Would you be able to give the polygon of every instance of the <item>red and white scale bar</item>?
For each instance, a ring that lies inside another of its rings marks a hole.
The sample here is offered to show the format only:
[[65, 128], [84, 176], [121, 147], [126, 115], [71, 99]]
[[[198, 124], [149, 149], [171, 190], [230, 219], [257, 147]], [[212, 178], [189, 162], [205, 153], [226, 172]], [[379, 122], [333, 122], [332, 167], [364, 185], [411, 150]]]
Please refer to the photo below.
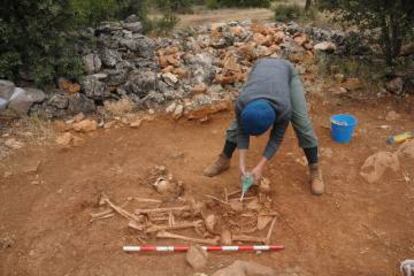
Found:
[[[258, 251], [280, 251], [284, 249], [284, 245], [244, 245], [240, 246], [200, 246], [205, 250], [210, 252], [213, 251], [227, 252], [232, 251], [232, 252], [237, 251], [251, 252]], [[123, 251], [128, 253], [133, 252], [185, 252], [189, 250], [189, 246], [185, 245], [173, 246], [163, 246], [147, 245], [142, 246], [124, 246]]]

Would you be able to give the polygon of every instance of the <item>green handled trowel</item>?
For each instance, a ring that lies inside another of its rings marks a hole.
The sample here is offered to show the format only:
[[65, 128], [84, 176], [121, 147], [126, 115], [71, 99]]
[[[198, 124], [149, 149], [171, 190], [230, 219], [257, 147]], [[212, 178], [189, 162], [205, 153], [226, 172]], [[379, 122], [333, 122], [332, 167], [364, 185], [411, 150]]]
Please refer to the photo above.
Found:
[[246, 175], [242, 176], [241, 183], [242, 188], [242, 192], [241, 196], [240, 201], [243, 201], [244, 196], [254, 183], [254, 178], [252, 174], [248, 173]]

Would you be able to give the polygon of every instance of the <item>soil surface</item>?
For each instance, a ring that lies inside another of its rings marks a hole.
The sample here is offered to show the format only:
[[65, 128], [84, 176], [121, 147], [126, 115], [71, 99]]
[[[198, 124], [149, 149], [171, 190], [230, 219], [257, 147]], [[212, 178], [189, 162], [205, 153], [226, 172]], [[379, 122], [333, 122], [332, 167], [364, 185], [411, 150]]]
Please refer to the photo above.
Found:
[[179, 16], [180, 20], [178, 23], [178, 27], [185, 27], [197, 25], [201, 25], [208, 24], [214, 22], [227, 22], [240, 20], [241, 21], [245, 20], [248, 18], [257, 23], [270, 22], [273, 18], [273, 13], [271, 9], [257, 8], [240, 9], [234, 8], [225, 8], [227, 9], [211, 10], [205, 10], [205, 9], [197, 11], [193, 14], [184, 14]]
[[[183, 120], [177, 122], [167, 118], [159, 118], [151, 122], [145, 122], [137, 129], [127, 127], [100, 130], [84, 136], [84, 143], [75, 147], [63, 148], [56, 145], [42, 146], [25, 146], [0, 163], [0, 240], [0, 275], [192, 275], [196, 272], [186, 264], [185, 254], [127, 254], [122, 252], [122, 245], [140, 243], [132, 230], [127, 229], [127, 221], [119, 216], [90, 223], [90, 213], [96, 212], [99, 193], [104, 192], [114, 201], [131, 211], [136, 207], [136, 203], [126, 201], [130, 197], [159, 197], [145, 180], [148, 171], [156, 165], [165, 165], [173, 175], [184, 182], [186, 195], [204, 201], [206, 194], [222, 197], [224, 186], [231, 192], [240, 186], [236, 155], [230, 170], [215, 178], [205, 178], [201, 172], [215, 158], [222, 148], [225, 129], [234, 116], [229, 113], [215, 115], [207, 124]], [[347, 99], [329, 98], [310, 95], [310, 112], [321, 144], [321, 162], [328, 191], [321, 197], [312, 196], [309, 191], [307, 169], [292, 129], [289, 129], [279, 153], [270, 163], [265, 173], [272, 183], [274, 208], [279, 214], [272, 241], [287, 246], [283, 252], [258, 254], [244, 253], [210, 253], [207, 267], [203, 272], [209, 274], [237, 260], [248, 260], [272, 267], [282, 275], [398, 275], [398, 262], [414, 256], [414, 160], [402, 162], [403, 171], [387, 173], [377, 184], [367, 184], [358, 173], [367, 156], [382, 150], [395, 151], [397, 146], [386, 145], [385, 140], [389, 134], [414, 128], [413, 97], [400, 102], [390, 99], [382, 99], [369, 103]], [[334, 144], [329, 135], [329, 115], [343, 112], [353, 113], [359, 118], [359, 125], [353, 141], [348, 145]], [[251, 165], [259, 159], [267, 137], [253, 140], [249, 160]], [[383, 119], [389, 110], [395, 110], [402, 115], [398, 120], [388, 122]], [[178, 244], [172, 241], [147, 240], [159, 244]]]

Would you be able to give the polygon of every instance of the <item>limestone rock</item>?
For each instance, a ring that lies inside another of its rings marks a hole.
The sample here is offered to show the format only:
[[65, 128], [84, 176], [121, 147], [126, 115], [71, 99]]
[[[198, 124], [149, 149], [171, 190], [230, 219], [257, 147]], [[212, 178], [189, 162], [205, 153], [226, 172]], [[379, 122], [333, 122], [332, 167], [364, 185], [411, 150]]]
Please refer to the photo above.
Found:
[[398, 150], [398, 156], [404, 158], [409, 158], [414, 159], [414, 140], [409, 140], [401, 145]]
[[184, 106], [180, 104], [181, 105], [177, 105], [173, 114], [173, 118], [177, 120], [181, 118], [183, 114], [184, 110]]
[[345, 80], [345, 82], [341, 85], [344, 87], [348, 90], [352, 91], [357, 90], [362, 88], [363, 86], [362, 82], [357, 78], [349, 78]]
[[331, 52], [335, 52], [336, 48], [336, 46], [335, 44], [331, 42], [326, 41], [324, 42], [319, 43], [315, 45], [314, 46], [314, 50], [318, 51]]
[[15, 86], [13, 82], [5, 80], [0, 80], [0, 98], [2, 98], [8, 101], [12, 96], [15, 88]]
[[105, 91], [106, 89], [106, 85], [93, 76], [87, 76], [82, 82], [82, 89], [87, 97], [94, 99], [99, 99], [101, 100], [107, 96]]
[[126, 22], [128, 23], [124, 23], [123, 26], [124, 28], [134, 33], [141, 33], [143, 30], [143, 26], [141, 22]]
[[68, 110], [69, 114], [75, 115], [80, 113], [89, 114], [95, 111], [97, 109], [93, 100], [88, 98], [85, 94], [79, 93], [76, 94], [68, 96], [69, 101]]
[[5, 144], [5, 146], [11, 149], [17, 150], [22, 148], [24, 144], [23, 143], [18, 141], [14, 138], [10, 138], [6, 140], [4, 144]]
[[170, 86], [174, 86], [178, 81], [178, 80], [177, 76], [173, 74], [168, 72], [169, 73], [166, 73], [162, 74], [162, 77], [165, 83], [166, 83]]
[[89, 132], [96, 131], [98, 126], [97, 122], [95, 120], [87, 119], [80, 122], [76, 123], [73, 124], [73, 129], [76, 131], [85, 133]]
[[70, 132], [67, 132], [57, 137], [56, 142], [59, 145], [64, 146], [68, 146], [72, 142], [74, 137], [73, 136]]
[[69, 104], [69, 100], [67, 96], [63, 93], [56, 93], [52, 95], [48, 102], [48, 104], [55, 107], [59, 109], [65, 109], [67, 108]]
[[388, 152], [379, 152], [374, 154], [367, 158], [362, 167], [360, 174], [367, 182], [372, 183], [379, 181], [387, 170], [391, 170], [395, 172], [400, 169], [400, 164], [398, 159], [398, 155]]
[[191, 246], [187, 252], [186, 256], [186, 260], [187, 262], [193, 269], [198, 270], [202, 269], [206, 266], [208, 258], [208, 254], [201, 246], [195, 245], [197, 246]]
[[100, 58], [99, 59], [99, 55], [91, 53], [83, 57], [83, 59], [85, 70], [88, 74], [91, 74], [99, 72], [102, 66], [102, 62]]
[[115, 66], [118, 62], [122, 60], [121, 54], [118, 51], [111, 49], [106, 48], [101, 52], [100, 57], [101, 58], [103, 65], [105, 65], [107, 67], [115, 67]]
[[229, 266], [225, 268], [215, 272], [212, 276], [276, 276], [276, 272], [272, 269], [270, 268], [257, 263], [252, 262], [240, 261], [238, 260]]
[[26, 115], [33, 104], [42, 102], [45, 98], [46, 97], [43, 91], [38, 89], [32, 88], [24, 88], [26, 89], [19, 88], [15, 88], [13, 94], [10, 99], [10, 101], [8, 105], [8, 108], [12, 110], [18, 114], [19, 115]]

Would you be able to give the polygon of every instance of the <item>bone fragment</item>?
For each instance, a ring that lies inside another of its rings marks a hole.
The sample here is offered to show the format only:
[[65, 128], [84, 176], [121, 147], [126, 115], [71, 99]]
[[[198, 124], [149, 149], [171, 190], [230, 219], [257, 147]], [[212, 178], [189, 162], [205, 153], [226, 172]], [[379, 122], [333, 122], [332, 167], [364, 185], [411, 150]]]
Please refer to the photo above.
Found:
[[202, 239], [189, 237], [175, 234], [165, 231], [161, 231], [155, 236], [158, 238], [177, 239], [187, 241], [196, 243], [201, 244], [213, 245], [217, 245], [219, 240], [218, 238], [210, 239]]
[[195, 228], [201, 225], [202, 223], [201, 219], [193, 222], [185, 222], [172, 225], [173, 226], [167, 225], [153, 225], [145, 230], [146, 233], [150, 233], [168, 230], [173, 230], [191, 228]]

